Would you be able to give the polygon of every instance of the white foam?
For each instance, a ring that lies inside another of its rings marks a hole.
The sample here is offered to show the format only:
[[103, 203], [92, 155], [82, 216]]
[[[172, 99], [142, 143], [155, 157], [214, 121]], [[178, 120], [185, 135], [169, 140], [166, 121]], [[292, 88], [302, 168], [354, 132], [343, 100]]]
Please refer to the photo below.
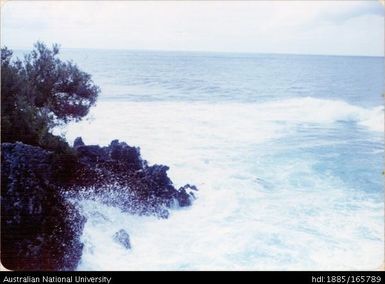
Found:
[[366, 127], [371, 130], [379, 132], [384, 132], [384, 108], [383, 106], [379, 106], [367, 111], [369, 110], [365, 110], [360, 114], [359, 119], [360, 117], [359, 124], [360, 124]]
[[384, 131], [384, 107], [380, 106], [372, 108], [365, 108], [349, 104], [343, 101], [319, 99], [310, 97], [305, 97], [303, 98], [294, 98], [282, 101], [265, 103], [257, 105], [257, 111], [269, 116], [266, 120], [287, 122], [300, 124], [303, 123], [311, 123], [328, 124], [340, 121], [351, 121], [367, 127], [369, 129], [375, 131]]
[[[139, 217], [122, 213], [119, 209], [103, 205], [95, 201], [85, 200], [80, 203], [88, 220], [82, 237], [85, 247], [79, 270], [168, 270], [172, 269], [217, 270], [233, 269], [260, 270], [309, 270], [376, 269], [383, 261], [384, 240], [383, 217], [383, 201], [353, 190], [337, 176], [321, 174], [312, 167], [316, 161], [309, 157], [282, 157], [272, 154], [281, 149], [282, 155], [289, 154], [291, 145], [286, 145], [285, 136], [297, 135], [298, 128], [316, 124], [319, 128], [336, 128], [340, 122], [350, 122], [341, 127], [363, 127], [368, 129], [368, 137], [383, 131], [383, 107], [367, 109], [339, 101], [317, 99], [308, 97], [256, 104], [225, 103], [145, 102], [100, 102], [92, 112], [94, 119], [69, 126], [67, 136], [70, 141], [81, 135], [87, 144], [106, 144], [116, 138], [141, 147], [143, 156], [151, 163], [163, 163], [170, 166], [169, 174], [178, 187], [188, 182], [199, 186], [198, 199], [192, 207], [172, 211], [171, 217], [167, 220], [159, 220], [153, 217]], [[133, 249], [129, 252], [112, 240], [113, 233], [124, 228], [130, 235]], [[329, 139], [316, 142], [328, 145], [336, 142]], [[259, 178], [262, 174], [270, 178], [263, 180]], [[302, 144], [293, 147], [305, 147], [309, 145]]]
[[[193, 139], [198, 139], [207, 134], [216, 139], [229, 139], [235, 142], [240, 142], [252, 139], [256, 142], [261, 142], [271, 138], [275, 138], [283, 133], [276, 133], [283, 129], [276, 124], [279, 123], [306, 124], [310, 123], [329, 124], [341, 121], [351, 121], [366, 127], [371, 130], [383, 132], [384, 128], [384, 107], [365, 108], [352, 105], [342, 101], [334, 100], [326, 100], [309, 97], [304, 97], [258, 104], [234, 103], [164, 102], [147, 102], [101, 101], [91, 112], [89, 120], [69, 126], [68, 140], [73, 140], [75, 136], [85, 133], [90, 143], [108, 143], [112, 137], [119, 137], [123, 139], [137, 139], [129, 132], [133, 124], [144, 124], [154, 131], [153, 139], [161, 138], [166, 135], [178, 138], [182, 136], [189, 136]], [[172, 123], [173, 132], [169, 133], [162, 130]], [[246, 134], [244, 130], [249, 130]]]

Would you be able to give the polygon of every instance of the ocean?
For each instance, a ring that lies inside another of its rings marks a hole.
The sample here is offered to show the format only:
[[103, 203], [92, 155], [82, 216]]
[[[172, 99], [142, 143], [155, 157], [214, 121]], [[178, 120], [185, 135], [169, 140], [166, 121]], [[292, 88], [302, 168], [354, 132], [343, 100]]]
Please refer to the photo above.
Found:
[[[189, 183], [198, 186], [197, 198], [191, 207], [173, 209], [168, 219], [130, 215], [92, 200], [80, 201], [81, 211], [87, 218], [82, 238], [84, 249], [78, 270], [361, 270], [380, 268], [384, 261], [384, 141], [384, 110], [383, 103], [384, 83], [384, 57], [251, 54], [187, 52], [63, 49], [60, 58], [73, 60], [83, 70], [91, 74], [102, 91], [96, 105], [85, 120], [57, 130], [71, 142], [80, 135], [87, 144], [107, 145], [115, 138], [141, 148], [142, 157], [152, 164], [164, 164], [170, 166], [169, 175], [177, 187]], [[125, 229], [130, 235], [132, 250], [127, 250], [113, 240], [113, 233]]]

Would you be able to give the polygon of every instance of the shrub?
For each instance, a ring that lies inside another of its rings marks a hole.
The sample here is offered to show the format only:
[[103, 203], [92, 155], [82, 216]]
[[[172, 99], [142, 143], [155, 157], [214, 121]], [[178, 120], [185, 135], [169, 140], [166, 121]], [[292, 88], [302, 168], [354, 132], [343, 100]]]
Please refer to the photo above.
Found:
[[31, 52], [25, 56], [23, 60], [18, 59], [12, 60], [13, 52], [5, 47], [1, 49], [1, 126], [2, 142], [13, 142], [20, 141], [27, 144], [36, 145], [63, 153], [69, 152], [69, 146], [62, 138], [51, 134], [52, 129], [56, 126], [65, 124], [71, 121], [78, 121], [88, 114], [90, 107], [94, 105], [100, 90], [93, 82], [90, 75], [82, 71], [72, 62], [64, 62], [58, 58], [59, 50], [58, 45], [53, 45], [51, 49], [41, 42], [37, 42]]

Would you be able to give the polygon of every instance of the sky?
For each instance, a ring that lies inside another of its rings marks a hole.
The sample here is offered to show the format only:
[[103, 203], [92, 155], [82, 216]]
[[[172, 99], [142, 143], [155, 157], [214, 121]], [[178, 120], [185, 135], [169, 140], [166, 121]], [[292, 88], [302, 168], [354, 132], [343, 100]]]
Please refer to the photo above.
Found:
[[384, 56], [384, 8], [378, 0], [354, 1], [211, 1], [40, 1], [11, 1], [5, 2], [1, 10], [1, 45], [14, 49], [30, 48], [38, 39], [47, 43], [59, 43], [62, 48], [130, 49], [236, 52], [259, 53], [279, 53]]

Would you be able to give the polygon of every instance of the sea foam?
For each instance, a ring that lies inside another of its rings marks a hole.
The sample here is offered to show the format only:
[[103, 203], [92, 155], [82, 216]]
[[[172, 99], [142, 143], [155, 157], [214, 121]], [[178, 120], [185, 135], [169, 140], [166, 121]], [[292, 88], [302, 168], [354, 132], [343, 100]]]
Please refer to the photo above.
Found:
[[[142, 156], [151, 163], [163, 163], [170, 166], [169, 176], [178, 186], [189, 182], [198, 185], [197, 201], [189, 208], [173, 210], [169, 219], [161, 220], [154, 217], [134, 216], [92, 200], [84, 200], [80, 203], [87, 220], [82, 239], [85, 246], [79, 270], [184, 270], [225, 269], [266, 270], [307, 270], [376, 269], [383, 261], [383, 194], [381, 182], [381, 161], [376, 158], [381, 150], [383, 123], [383, 107], [364, 108], [341, 101], [305, 97], [259, 103], [211, 102], [147, 102], [101, 101], [91, 112], [90, 120], [68, 126], [66, 135], [69, 141], [81, 135], [87, 144], [107, 144], [111, 139], [116, 138], [141, 148]], [[121, 229], [128, 231], [133, 250], [124, 250], [113, 239], [113, 234]], [[364, 158], [355, 164], [354, 158], [362, 154]], [[341, 155], [346, 152], [349, 160], [345, 163]]]

